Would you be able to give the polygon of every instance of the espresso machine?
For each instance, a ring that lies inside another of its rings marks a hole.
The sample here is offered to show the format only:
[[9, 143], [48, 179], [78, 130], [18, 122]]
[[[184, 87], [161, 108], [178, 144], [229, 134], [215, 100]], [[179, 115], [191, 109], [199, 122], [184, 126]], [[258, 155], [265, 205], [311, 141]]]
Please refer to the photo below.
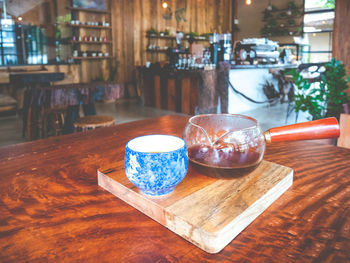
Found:
[[279, 46], [277, 42], [270, 40], [266, 38], [246, 38], [248, 39], [243, 39], [235, 43], [235, 49], [234, 47], [236, 62], [238, 64], [243, 64], [247, 62], [251, 64], [256, 64], [254, 63], [263, 64], [271, 64], [278, 63], [280, 54], [277, 50]]

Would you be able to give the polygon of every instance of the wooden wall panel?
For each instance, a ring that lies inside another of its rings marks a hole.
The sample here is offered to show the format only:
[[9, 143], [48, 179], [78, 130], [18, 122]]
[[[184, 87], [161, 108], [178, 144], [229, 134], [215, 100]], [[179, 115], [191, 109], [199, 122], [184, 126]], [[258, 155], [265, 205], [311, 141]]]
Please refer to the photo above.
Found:
[[[333, 56], [337, 59], [342, 61], [345, 65], [347, 74], [350, 75], [350, 28], [349, 24], [350, 10], [350, 0], [336, 0], [335, 15], [334, 25], [333, 42]], [[349, 84], [348, 94], [350, 95], [350, 86]]]
[[[172, 11], [174, 11], [178, 8], [186, 8], [185, 17], [186, 21], [176, 21], [174, 13], [171, 20], [164, 19], [163, 15], [168, 13], [162, 8], [160, 0], [113, 0], [111, 3], [111, 10], [113, 34], [113, 53], [118, 63], [118, 82], [128, 82], [133, 80], [134, 66], [144, 65], [146, 61], [156, 62], [157, 61], [163, 61], [168, 57], [163, 53], [150, 53], [146, 52], [148, 44], [146, 37], [146, 31], [152, 27], [159, 31], [168, 29], [174, 31], [179, 30], [187, 33], [194, 31], [200, 34], [207, 33], [216, 32], [220, 33], [231, 32], [232, 24], [232, 0], [167, 0]], [[155, 44], [161, 45], [163, 40], [153, 40]], [[171, 40], [166, 45], [171, 46]]]
[[[81, 82], [88, 82], [102, 75], [104, 79], [108, 79], [110, 66], [116, 64], [118, 69], [116, 81], [123, 83], [133, 81], [135, 66], [145, 65], [146, 61], [156, 62], [159, 61], [164, 61], [168, 58], [165, 53], [153, 53], [145, 52], [149, 43], [146, 37], [146, 31], [152, 27], [159, 31], [167, 29], [171, 31], [196, 32], [200, 34], [213, 32], [222, 33], [231, 32], [232, 24], [232, 0], [168, 0], [169, 6], [173, 12], [172, 19], [167, 20], [162, 16], [170, 13], [161, 7], [161, 0], [106, 0], [108, 8], [111, 12], [112, 40], [112, 53], [106, 45], [101, 47], [101, 51], [110, 53], [116, 58], [113, 60], [105, 60], [101, 61], [85, 60], [80, 63], [77, 67], [75, 81], [77, 78]], [[90, 29], [80, 28], [81, 35], [89, 35], [89, 34], [105, 36], [110, 40], [110, 33], [98, 30], [93, 31]], [[80, 12], [79, 19], [83, 21], [101, 20], [101, 14], [97, 15], [92, 13]], [[69, 0], [56, 0], [58, 9], [58, 15], [63, 15], [68, 11], [65, 7], [71, 4]], [[46, 24], [40, 21], [40, 4], [28, 13], [31, 18], [38, 17], [38, 24]], [[174, 13], [177, 8], [187, 8], [184, 16], [185, 20], [177, 21]], [[161, 45], [173, 46], [175, 41], [170, 40], [165, 43], [161, 40], [153, 40], [154, 44]], [[80, 47], [84, 51], [88, 49], [85, 44]], [[25, 21], [26, 15], [23, 16]]]

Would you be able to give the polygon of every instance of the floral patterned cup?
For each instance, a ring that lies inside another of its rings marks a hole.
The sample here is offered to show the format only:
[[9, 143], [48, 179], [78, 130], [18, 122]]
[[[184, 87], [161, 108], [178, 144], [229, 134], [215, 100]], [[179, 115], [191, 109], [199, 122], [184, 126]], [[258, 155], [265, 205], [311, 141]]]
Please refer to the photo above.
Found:
[[176, 186], [182, 181], [186, 174], [188, 169], [188, 161], [187, 150], [185, 142], [183, 139], [174, 136], [166, 135], [147, 135], [132, 139], [126, 144], [125, 159], [125, 168], [126, 174], [129, 180], [144, 193], [150, 195], [155, 196], [164, 195], [172, 192]]

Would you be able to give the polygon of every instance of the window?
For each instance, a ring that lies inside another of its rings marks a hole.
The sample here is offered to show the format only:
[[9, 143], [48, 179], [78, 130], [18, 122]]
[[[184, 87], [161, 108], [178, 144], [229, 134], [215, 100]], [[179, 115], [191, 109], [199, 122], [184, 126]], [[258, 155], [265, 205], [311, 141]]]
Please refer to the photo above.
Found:
[[46, 38], [44, 29], [37, 26], [29, 25], [24, 25], [20, 23], [14, 22], [14, 20], [10, 18], [1, 19], [0, 28], [0, 66], [23, 64], [48, 64], [47, 53], [47, 49]]
[[334, 16], [334, 0], [304, 0], [304, 18], [303, 23], [304, 41], [305, 47], [302, 51], [302, 61], [305, 63], [313, 63], [326, 62], [330, 60], [332, 56], [332, 39]]
[[6, 65], [17, 64], [17, 59], [16, 40], [15, 27], [12, 19], [1, 19], [0, 28], [0, 55], [1, 53], [0, 65]]

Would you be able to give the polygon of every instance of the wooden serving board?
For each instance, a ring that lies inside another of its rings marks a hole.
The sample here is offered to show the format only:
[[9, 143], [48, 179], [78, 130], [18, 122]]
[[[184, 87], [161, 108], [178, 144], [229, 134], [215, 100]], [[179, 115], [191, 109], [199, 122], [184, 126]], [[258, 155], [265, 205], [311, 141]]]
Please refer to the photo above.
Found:
[[293, 184], [293, 169], [266, 161], [264, 161], [253, 172], [243, 177], [231, 179], [217, 179], [200, 174], [189, 165], [189, 170], [183, 181], [170, 194], [158, 197], [149, 196], [140, 192], [127, 178], [123, 167], [119, 164], [98, 170], [98, 185], [174, 232], [209, 253], [216, 253], [223, 249], [230, 242], [245, 228], [277, 199]]

